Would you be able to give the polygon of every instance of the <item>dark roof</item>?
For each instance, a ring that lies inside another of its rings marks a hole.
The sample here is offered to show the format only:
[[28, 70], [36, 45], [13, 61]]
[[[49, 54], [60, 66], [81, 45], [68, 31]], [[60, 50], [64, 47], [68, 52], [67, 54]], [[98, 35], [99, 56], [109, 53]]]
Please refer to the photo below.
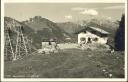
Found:
[[88, 27], [94, 30], [102, 33], [103, 34], [108, 34], [110, 33], [102, 29], [95, 27]]
[[95, 27], [93, 27], [89, 26], [91, 27], [86, 27], [76, 32], [75, 34], [78, 34], [82, 32], [91, 31], [99, 32], [101, 34], [110, 34], [110, 33], [102, 29]]
[[53, 39], [44, 39], [41, 41], [46, 42], [55, 42], [57, 40]]

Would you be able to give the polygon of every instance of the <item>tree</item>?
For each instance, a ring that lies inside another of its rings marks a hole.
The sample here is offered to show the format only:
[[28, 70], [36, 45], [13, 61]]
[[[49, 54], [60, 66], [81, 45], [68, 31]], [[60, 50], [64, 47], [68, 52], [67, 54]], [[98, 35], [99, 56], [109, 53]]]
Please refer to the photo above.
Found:
[[124, 51], [125, 49], [125, 15], [123, 14], [121, 18], [121, 20], [119, 24], [119, 27], [116, 32], [115, 39], [115, 49], [118, 51]]

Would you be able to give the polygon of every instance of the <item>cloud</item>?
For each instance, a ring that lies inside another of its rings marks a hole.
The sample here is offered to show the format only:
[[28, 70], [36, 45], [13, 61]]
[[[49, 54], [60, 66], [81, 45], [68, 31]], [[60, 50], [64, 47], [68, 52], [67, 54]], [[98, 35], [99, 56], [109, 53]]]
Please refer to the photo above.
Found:
[[92, 9], [85, 9], [85, 10], [80, 12], [80, 14], [84, 14], [91, 15], [98, 15], [98, 12], [96, 10]]
[[80, 11], [85, 9], [86, 8], [78, 7], [73, 7], [75, 8], [71, 8], [71, 10], [76, 11]]
[[65, 19], [72, 19], [72, 16], [71, 15], [67, 15], [66, 17], [65, 15]]
[[111, 17], [107, 17], [107, 20], [112, 20], [112, 18]]
[[[87, 9], [89, 8], [77, 7], [73, 7], [75, 8], [71, 8], [71, 10], [76, 11], [82, 11]], [[93, 9], [98, 9], [96, 8], [90, 8]]]
[[104, 9], [124, 9], [126, 7], [124, 6], [112, 6], [103, 8]]

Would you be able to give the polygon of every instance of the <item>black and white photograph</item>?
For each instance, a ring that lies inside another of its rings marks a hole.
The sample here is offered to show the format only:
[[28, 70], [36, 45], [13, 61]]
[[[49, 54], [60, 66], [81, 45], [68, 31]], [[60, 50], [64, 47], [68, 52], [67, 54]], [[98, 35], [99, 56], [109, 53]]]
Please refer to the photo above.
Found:
[[3, 27], [1, 27], [2, 35], [1, 41], [1, 45], [4, 48], [0, 51], [3, 53], [1, 59], [2, 59], [3, 69], [2, 74], [3, 72], [2, 78], [7, 79], [13, 79], [17, 78], [22, 79], [53, 79], [51, 78], [57, 79], [61, 78], [66, 79], [73, 79], [77, 78], [80, 79], [93, 78], [98, 79], [102, 78], [107, 79], [125, 79], [126, 77], [126, 52], [126, 44], [127, 40], [126, 36], [126, 21], [127, 23], [126, 16], [126, 6], [125, 2], [116, 3], [99, 3], [101, 2], [95, 3], [88, 2], [70, 3], [64, 2], [56, 3], [58, 2], [51, 3], [41, 2], [36, 2], [30, 3], [32, 2], [21, 3], [23, 2], [15, 3], [13, 2], [9, 3], [5, 2], [4, 5]]

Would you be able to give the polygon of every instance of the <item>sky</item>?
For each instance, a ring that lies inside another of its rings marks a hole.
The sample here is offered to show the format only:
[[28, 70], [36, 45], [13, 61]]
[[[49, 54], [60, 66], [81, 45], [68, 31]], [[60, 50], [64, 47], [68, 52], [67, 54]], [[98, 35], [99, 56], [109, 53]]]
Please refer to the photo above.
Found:
[[122, 15], [125, 11], [124, 7], [125, 7], [124, 3], [5, 3], [4, 10], [4, 12], [5, 16], [14, 18], [15, 19], [19, 21], [24, 21], [35, 16], [41, 16], [55, 22], [61, 22], [70, 21], [74, 21], [88, 19], [94, 17], [106, 17], [107, 19], [114, 20], [120, 20], [120, 19]]

